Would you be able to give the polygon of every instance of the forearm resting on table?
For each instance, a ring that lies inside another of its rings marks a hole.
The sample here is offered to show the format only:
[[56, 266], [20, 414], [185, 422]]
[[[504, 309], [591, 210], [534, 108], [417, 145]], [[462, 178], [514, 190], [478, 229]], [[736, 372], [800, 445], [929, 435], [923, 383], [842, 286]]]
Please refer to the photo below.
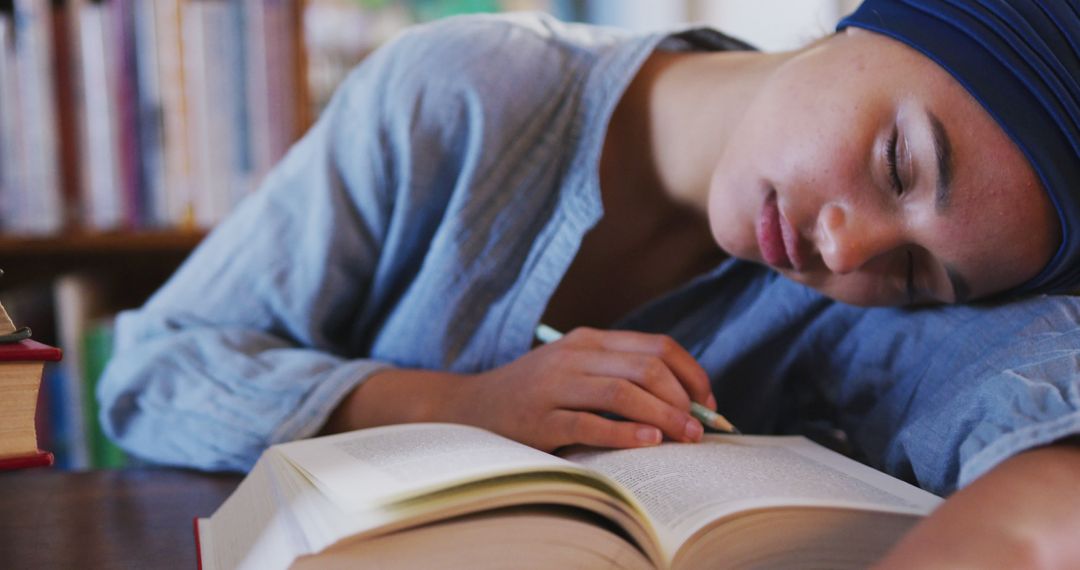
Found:
[[884, 569], [915, 568], [1080, 568], [1080, 443], [1074, 439], [1020, 454], [1006, 461], [949, 498], [933, 513], [916, 527], [888, 554], [879, 567]]
[[384, 425], [421, 422], [460, 422], [458, 408], [463, 396], [461, 375], [451, 373], [420, 370], [388, 369], [374, 374], [359, 385], [342, 400], [329, 418], [321, 433], [325, 434], [336, 433]]

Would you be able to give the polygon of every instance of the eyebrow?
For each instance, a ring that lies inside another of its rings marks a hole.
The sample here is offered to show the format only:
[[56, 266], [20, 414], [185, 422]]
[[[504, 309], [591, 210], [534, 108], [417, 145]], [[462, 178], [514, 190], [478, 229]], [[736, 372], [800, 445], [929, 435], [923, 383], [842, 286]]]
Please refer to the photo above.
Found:
[[942, 214], [948, 207], [951, 199], [953, 175], [954, 171], [952, 146], [945, 127], [938, 117], [933, 112], [927, 111], [928, 116], [931, 127], [938, 172], [937, 187], [935, 202], [936, 213]]

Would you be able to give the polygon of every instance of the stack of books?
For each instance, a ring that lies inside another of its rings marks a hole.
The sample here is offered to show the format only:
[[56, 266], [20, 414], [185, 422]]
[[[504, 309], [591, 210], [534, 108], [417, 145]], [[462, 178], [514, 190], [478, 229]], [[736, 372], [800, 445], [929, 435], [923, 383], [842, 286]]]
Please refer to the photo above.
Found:
[[53, 455], [38, 448], [36, 421], [40, 386], [46, 362], [55, 362], [61, 360], [61, 350], [27, 338], [30, 329], [17, 329], [4, 308], [0, 304], [0, 470], [53, 465]]

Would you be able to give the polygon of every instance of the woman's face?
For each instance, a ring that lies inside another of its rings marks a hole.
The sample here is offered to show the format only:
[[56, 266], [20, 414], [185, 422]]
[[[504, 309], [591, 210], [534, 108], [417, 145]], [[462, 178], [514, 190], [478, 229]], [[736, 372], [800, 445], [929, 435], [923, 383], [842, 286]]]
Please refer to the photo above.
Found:
[[782, 66], [751, 104], [712, 175], [709, 193], [710, 226], [718, 244], [733, 256], [766, 263], [792, 279], [839, 300], [860, 305], [955, 302], [987, 296], [1020, 285], [1036, 275], [1050, 259], [1059, 242], [1060, 230], [1056, 212], [1024, 156], [979, 104], [946, 72], [913, 49], [883, 36], [854, 28], [821, 42]]

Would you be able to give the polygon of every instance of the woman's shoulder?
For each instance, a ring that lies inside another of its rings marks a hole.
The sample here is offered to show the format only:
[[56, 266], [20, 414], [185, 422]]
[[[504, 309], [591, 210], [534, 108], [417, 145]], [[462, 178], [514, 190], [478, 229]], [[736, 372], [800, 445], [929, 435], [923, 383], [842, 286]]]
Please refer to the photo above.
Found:
[[600, 27], [563, 22], [547, 14], [527, 12], [523, 13], [467, 15], [447, 18], [408, 28], [377, 51], [376, 57], [385, 60], [388, 86], [412, 91], [436, 88], [464, 89], [471, 92], [511, 92], [523, 96], [530, 90], [557, 88], [567, 77], [586, 73], [590, 64], [602, 54], [630, 38], [628, 34]]
[[635, 37], [633, 33], [606, 27], [562, 21], [549, 14], [538, 12], [513, 12], [494, 14], [473, 14], [450, 17], [407, 28], [393, 42], [406, 43], [428, 52], [432, 57], [462, 55], [496, 55], [502, 57], [513, 57], [538, 51], [561, 50], [579, 51], [600, 50]]

